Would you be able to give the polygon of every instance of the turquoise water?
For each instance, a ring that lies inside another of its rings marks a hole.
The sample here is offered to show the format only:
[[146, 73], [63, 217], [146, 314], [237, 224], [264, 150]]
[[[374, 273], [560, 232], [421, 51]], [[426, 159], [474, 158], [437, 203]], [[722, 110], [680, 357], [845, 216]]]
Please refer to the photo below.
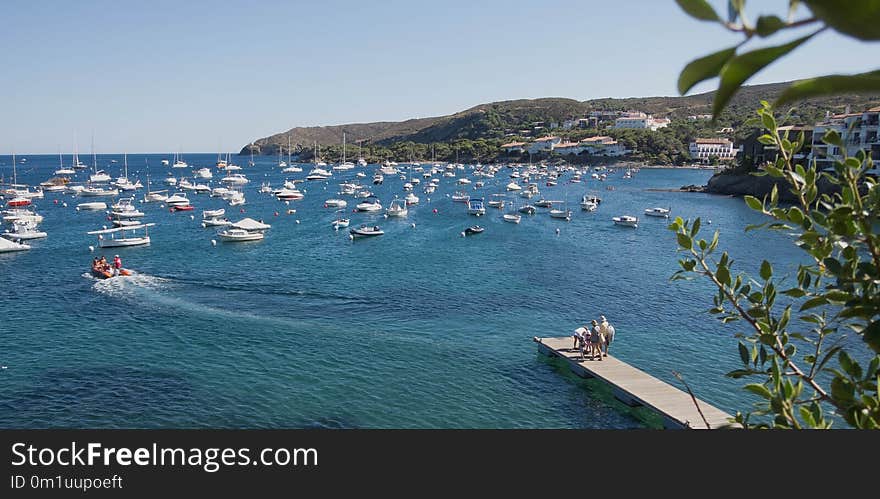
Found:
[[[90, 253], [97, 240], [85, 233], [109, 224], [104, 212], [76, 212], [77, 197], [50, 193], [37, 202], [49, 238], [32, 242], [32, 251], [0, 256], [0, 382], [0, 427], [151, 428], [235, 427], [430, 428], [639, 428], [646, 422], [609, 399], [607, 391], [573, 376], [537, 353], [532, 336], [561, 336], [603, 313], [618, 329], [613, 354], [679, 387], [671, 371], [680, 371], [699, 397], [727, 411], [747, 409], [752, 400], [722, 374], [738, 366], [733, 326], [723, 328], [704, 312], [711, 306], [711, 288], [704, 282], [674, 283], [667, 279], [677, 268], [676, 244], [665, 220], [643, 217], [637, 230], [613, 226], [611, 217], [659, 206], [671, 207], [674, 215], [710, 220], [741, 267], [755, 271], [762, 257], [790, 264], [799, 256], [784, 234], [742, 233], [743, 226], [760, 220], [736, 198], [645, 190], [704, 183], [711, 171], [644, 169], [627, 181], [618, 172], [605, 181], [539, 187], [548, 199], [566, 199], [574, 212], [570, 223], [550, 218], [543, 209], [518, 225], [501, 222], [501, 211], [491, 208], [478, 220], [447, 196], [460, 188], [448, 177], [431, 196], [416, 187], [421, 202], [404, 221], [350, 212], [356, 201], [347, 196], [352, 223], [379, 223], [386, 236], [351, 242], [346, 230], [333, 231], [334, 209], [322, 206], [326, 198], [337, 197], [338, 184], [362, 169], [336, 173], [329, 182], [305, 182], [306, 198], [288, 205], [258, 191], [263, 181], [279, 187], [285, 178], [304, 178], [306, 173], [282, 175], [273, 158], [257, 158], [256, 166], [243, 168], [250, 179], [243, 214], [216, 198], [189, 193], [196, 211], [172, 213], [156, 204], [139, 205], [154, 226], [151, 246]], [[222, 207], [233, 220], [247, 216], [273, 224], [263, 242], [223, 244], [212, 229], [200, 227], [201, 210]], [[87, 276], [88, 264], [96, 254], [117, 254], [138, 276], [99, 282]], [[52, 176], [58, 157], [30, 156], [18, 169], [19, 181], [36, 183]], [[372, 165], [363, 180], [386, 206], [396, 194], [403, 198], [402, 180], [387, 176], [383, 186], [371, 185]], [[186, 171], [158, 165], [160, 156], [131, 155], [129, 165], [151, 164], [151, 180]], [[483, 196], [504, 192], [510, 170], [504, 169], [476, 192]], [[579, 211], [578, 201], [587, 190], [597, 190], [604, 200], [595, 214]], [[98, 164], [115, 177], [121, 168], [122, 156], [103, 155]], [[187, 155], [190, 166], [214, 166], [215, 155]], [[463, 238], [460, 231], [476, 222], [486, 227], [484, 234]], [[1, 157], [0, 173], [11, 177], [10, 157]], [[146, 182], [143, 166], [128, 171]]]

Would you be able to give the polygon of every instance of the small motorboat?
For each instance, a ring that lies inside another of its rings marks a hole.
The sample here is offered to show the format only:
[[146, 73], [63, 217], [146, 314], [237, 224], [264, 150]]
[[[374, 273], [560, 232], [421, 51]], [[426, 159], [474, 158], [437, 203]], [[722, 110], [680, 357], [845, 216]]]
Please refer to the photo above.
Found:
[[414, 194], [414, 193], [410, 192], [405, 198], [405, 201], [407, 205], [414, 205], [419, 203], [420, 199], [419, 197]]
[[333, 221], [332, 225], [334, 229], [345, 228], [349, 227], [350, 221], [349, 219], [341, 218], [340, 218]]
[[224, 207], [219, 209], [211, 210], [204, 210], [202, 213], [204, 219], [213, 219], [222, 217], [225, 215], [225, 211]]
[[645, 209], [645, 215], [654, 217], [665, 218], [669, 218], [670, 209], [663, 208], [657, 207], [652, 208]]
[[485, 207], [482, 198], [472, 198], [474, 199], [469, 199], [467, 212], [472, 215], [479, 216], [483, 216], [486, 212]]
[[89, 210], [91, 211], [104, 210], [108, 209], [106, 203], [102, 202], [88, 202], [86, 203], [82, 203], [78, 204], [76, 208], [79, 210]]
[[350, 229], [350, 235], [354, 238], [360, 238], [367, 237], [384, 235], [384, 233], [379, 226], [372, 226], [362, 225], [359, 227]]
[[179, 204], [171, 207], [172, 211], [190, 211], [194, 210], [194, 206], [193, 206], [189, 204], [183, 205]]
[[473, 235], [482, 233], [485, 229], [482, 227], [478, 225], [474, 225], [469, 227], [464, 230], [463, 235]]
[[29, 250], [30, 246], [26, 244], [22, 244], [11, 240], [8, 240], [4, 238], [0, 238], [0, 253], [20, 251]]
[[328, 207], [332, 207], [343, 208], [347, 206], [347, 202], [346, 201], [341, 199], [333, 198], [334, 199], [329, 199], [325, 201], [325, 205]]
[[408, 214], [408, 210], [405, 202], [404, 202], [399, 199], [396, 199], [391, 202], [389, 206], [386, 210], [386, 215], [389, 217], [406, 217]]
[[564, 210], [556, 209], [552, 209], [548, 212], [551, 218], [563, 219], [567, 221], [571, 221], [571, 210], [569, 209]]
[[637, 228], [638, 221], [637, 217], [626, 215], [618, 217], [612, 217], [614, 224], [627, 227]]
[[519, 208], [519, 212], [522, 213], [530, 215], [534, 215], [536, 212], [536, 207], [532, 205], [527, 204]]
[[213, 218], [209, 218], [203, 219], [202, 225], [205, 227], [226, 226], [231, 225], [234, 223], [227, 218], [222, 218], [217, 217]]
[[91, 268], [91, 272], [94, 277], [101, 279], [109, 279], [115, 277], [126, 276], [130, 276], [134, 274], [130, 269], [120, 268], [117, 274], [112, 268], [100, 268], [93, 265]]
[[364, 212], [376, 212], [381, 210], [382, 206], [378, 199], [373, 199], [371, 200], [365, 201], [356, 205], [357, 211]]
[[551, 208], [553, 204], [553, 201], [544, 199], [543, 198], [538, 201], [534, 202], [534, 206], [544, 208]]
[[516, 223], [516, 224], [520, 223], [521, 219], [521, 215], [510, 213], [508, 213], [503, 215], [503, 221], [511, 223]]

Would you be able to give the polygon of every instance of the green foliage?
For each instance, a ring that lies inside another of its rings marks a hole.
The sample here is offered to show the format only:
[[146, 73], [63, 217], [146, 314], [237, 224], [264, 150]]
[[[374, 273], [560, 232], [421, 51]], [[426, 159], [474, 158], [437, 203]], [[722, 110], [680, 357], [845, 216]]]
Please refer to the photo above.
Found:
[[[732, 97], [748, 79], [764, 68], [780, 59], [814, 36], [828, 29], [832, 29], [842, 34], [862, 40], [880, 40], [880, 0], [843, 1], [839, 0], [802, 0], [814, 16], [796, 20], [792, 18], [800, 1], [790, 0], [787, 21], [776, 15], [768, 14], [758, 16], [756, 23], [751, 23], [745, 14], [745, 0], [728, 0], [728, 21], [723, 21], [705, 0], [675, 0], [688, 15], [700, 20], [717, 22], [729, 30], [743, 35], [744, 39], [739, 45], [694, 60], [683, 68], [679, 78], [679, 90], [682, 95], [699, 82], [717, 76], [721, 79], [713, 103], [713, 118], [718, 119]], [[832, 75], [794, 84], [775, 104], [779, 104], [819, 95], [837, 95], [855, 91], [875, 92], [880, 91], [880, 78], [877, 71], [856, 75]], [[797, 39], [777, 46], [767, 47], [736, 54], [737, 50], [754, 37], [768, 37], [806, 26], [817, 27], [812, 33]]]
[[[719, 232], [709, 241], [697, 238], [700, 218], [692, 222], [677, 218], [668, 228], [676, 234], [679, 249], [686, 254], [672, 279], [690, 279], [697, 275], [709, 279], [717, 289], [710, 312], [725, 323], [737, 321], [745, 324], [738, 346], [741, 368], [728, 373], [729, 377], [757, 380], [743, 387], [760, 398], [753, 412], [737, 414], [735, 420], [748, 428], [830, 428], [832, 421], [825, 413], [829, 408], [853, 428], [880, 429], [880, 354], [880, 234], [875, 233], [875, 222], [880, 216], [880, 191], [876, 178], [867, 174], [874, 166], [872, 159], [863, 152], [835, 163], [833, 172], [819, 172], [814, 164], [806, 167], [792, 162], [803, 138], [792, 140], [780, 134], [771, 106], [765, 103], [757, 115], [769, 131], [761, 140], [776, 146], [781, 153], [774, 163], [765, 165], [766, 174], [787, 180], [798, 203], [786, 208], [779, 205], [775, 188], [767, 200], [746, 195], [745, 202], [752, 209], [766, 215], [770, 221], [761, 226], [770, 229], [783, 229], [796, 235], [794, 242], [813, 263], [798, 266], [795, 285], [782, 289], [786, 279], [775, 278], [773, 266], [766, 260], [760, 265], [758, 280], [733, 271], [734, 262], [725, 251], [717, 258]], [[822, 177], [840, 188], [836, 194], [818, 194], [817, 182]], [[828, 144], [840, 144], [841, 138], [832, 132], [824, 138]], [[859, 335], [861, 342], [842, 342], [847, 333]], [[783, 306], [776, 302], [780, 292], [790, 303]]]

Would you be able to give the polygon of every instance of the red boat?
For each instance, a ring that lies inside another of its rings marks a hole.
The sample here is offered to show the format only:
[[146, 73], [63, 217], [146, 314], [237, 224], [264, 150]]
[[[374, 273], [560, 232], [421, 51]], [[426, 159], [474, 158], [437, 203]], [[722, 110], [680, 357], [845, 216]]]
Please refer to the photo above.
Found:
[[16, 197], [11, 200], [7, 202], [7, 206], [12, 207], [25, 207], [31, 205], [30, 199], [23, 197]]
[[176, 205], [171, 208], [175, 211], [191, 211], [195, 208], [191, 205]]

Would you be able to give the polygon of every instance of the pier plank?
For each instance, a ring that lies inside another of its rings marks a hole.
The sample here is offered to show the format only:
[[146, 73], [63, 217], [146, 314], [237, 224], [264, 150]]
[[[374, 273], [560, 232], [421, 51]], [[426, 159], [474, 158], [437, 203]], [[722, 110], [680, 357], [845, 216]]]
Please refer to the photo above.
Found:
[[[539, 350], [545, 354], [566, 359], [573, 370], [602, 381], [611, 386], [616, 396], [629, 405], [639, 405], [649, 408], [663, 417], [668, 427], [696, 429], [707, 429], [690, 395], [686, 392], [656, 378], [633, 366], [610, 355], [602, 360], [580, 360], [579, 352], [571, 348], [572, 344], [572, 337], [555, 337], [541, 338], [535, 337], [534, 341], [539, 344]], [[739, 425], [729, 422], [732, 416], [704, 401], [698, 400], [699, 406], [711, 429], [739, 427]]]

